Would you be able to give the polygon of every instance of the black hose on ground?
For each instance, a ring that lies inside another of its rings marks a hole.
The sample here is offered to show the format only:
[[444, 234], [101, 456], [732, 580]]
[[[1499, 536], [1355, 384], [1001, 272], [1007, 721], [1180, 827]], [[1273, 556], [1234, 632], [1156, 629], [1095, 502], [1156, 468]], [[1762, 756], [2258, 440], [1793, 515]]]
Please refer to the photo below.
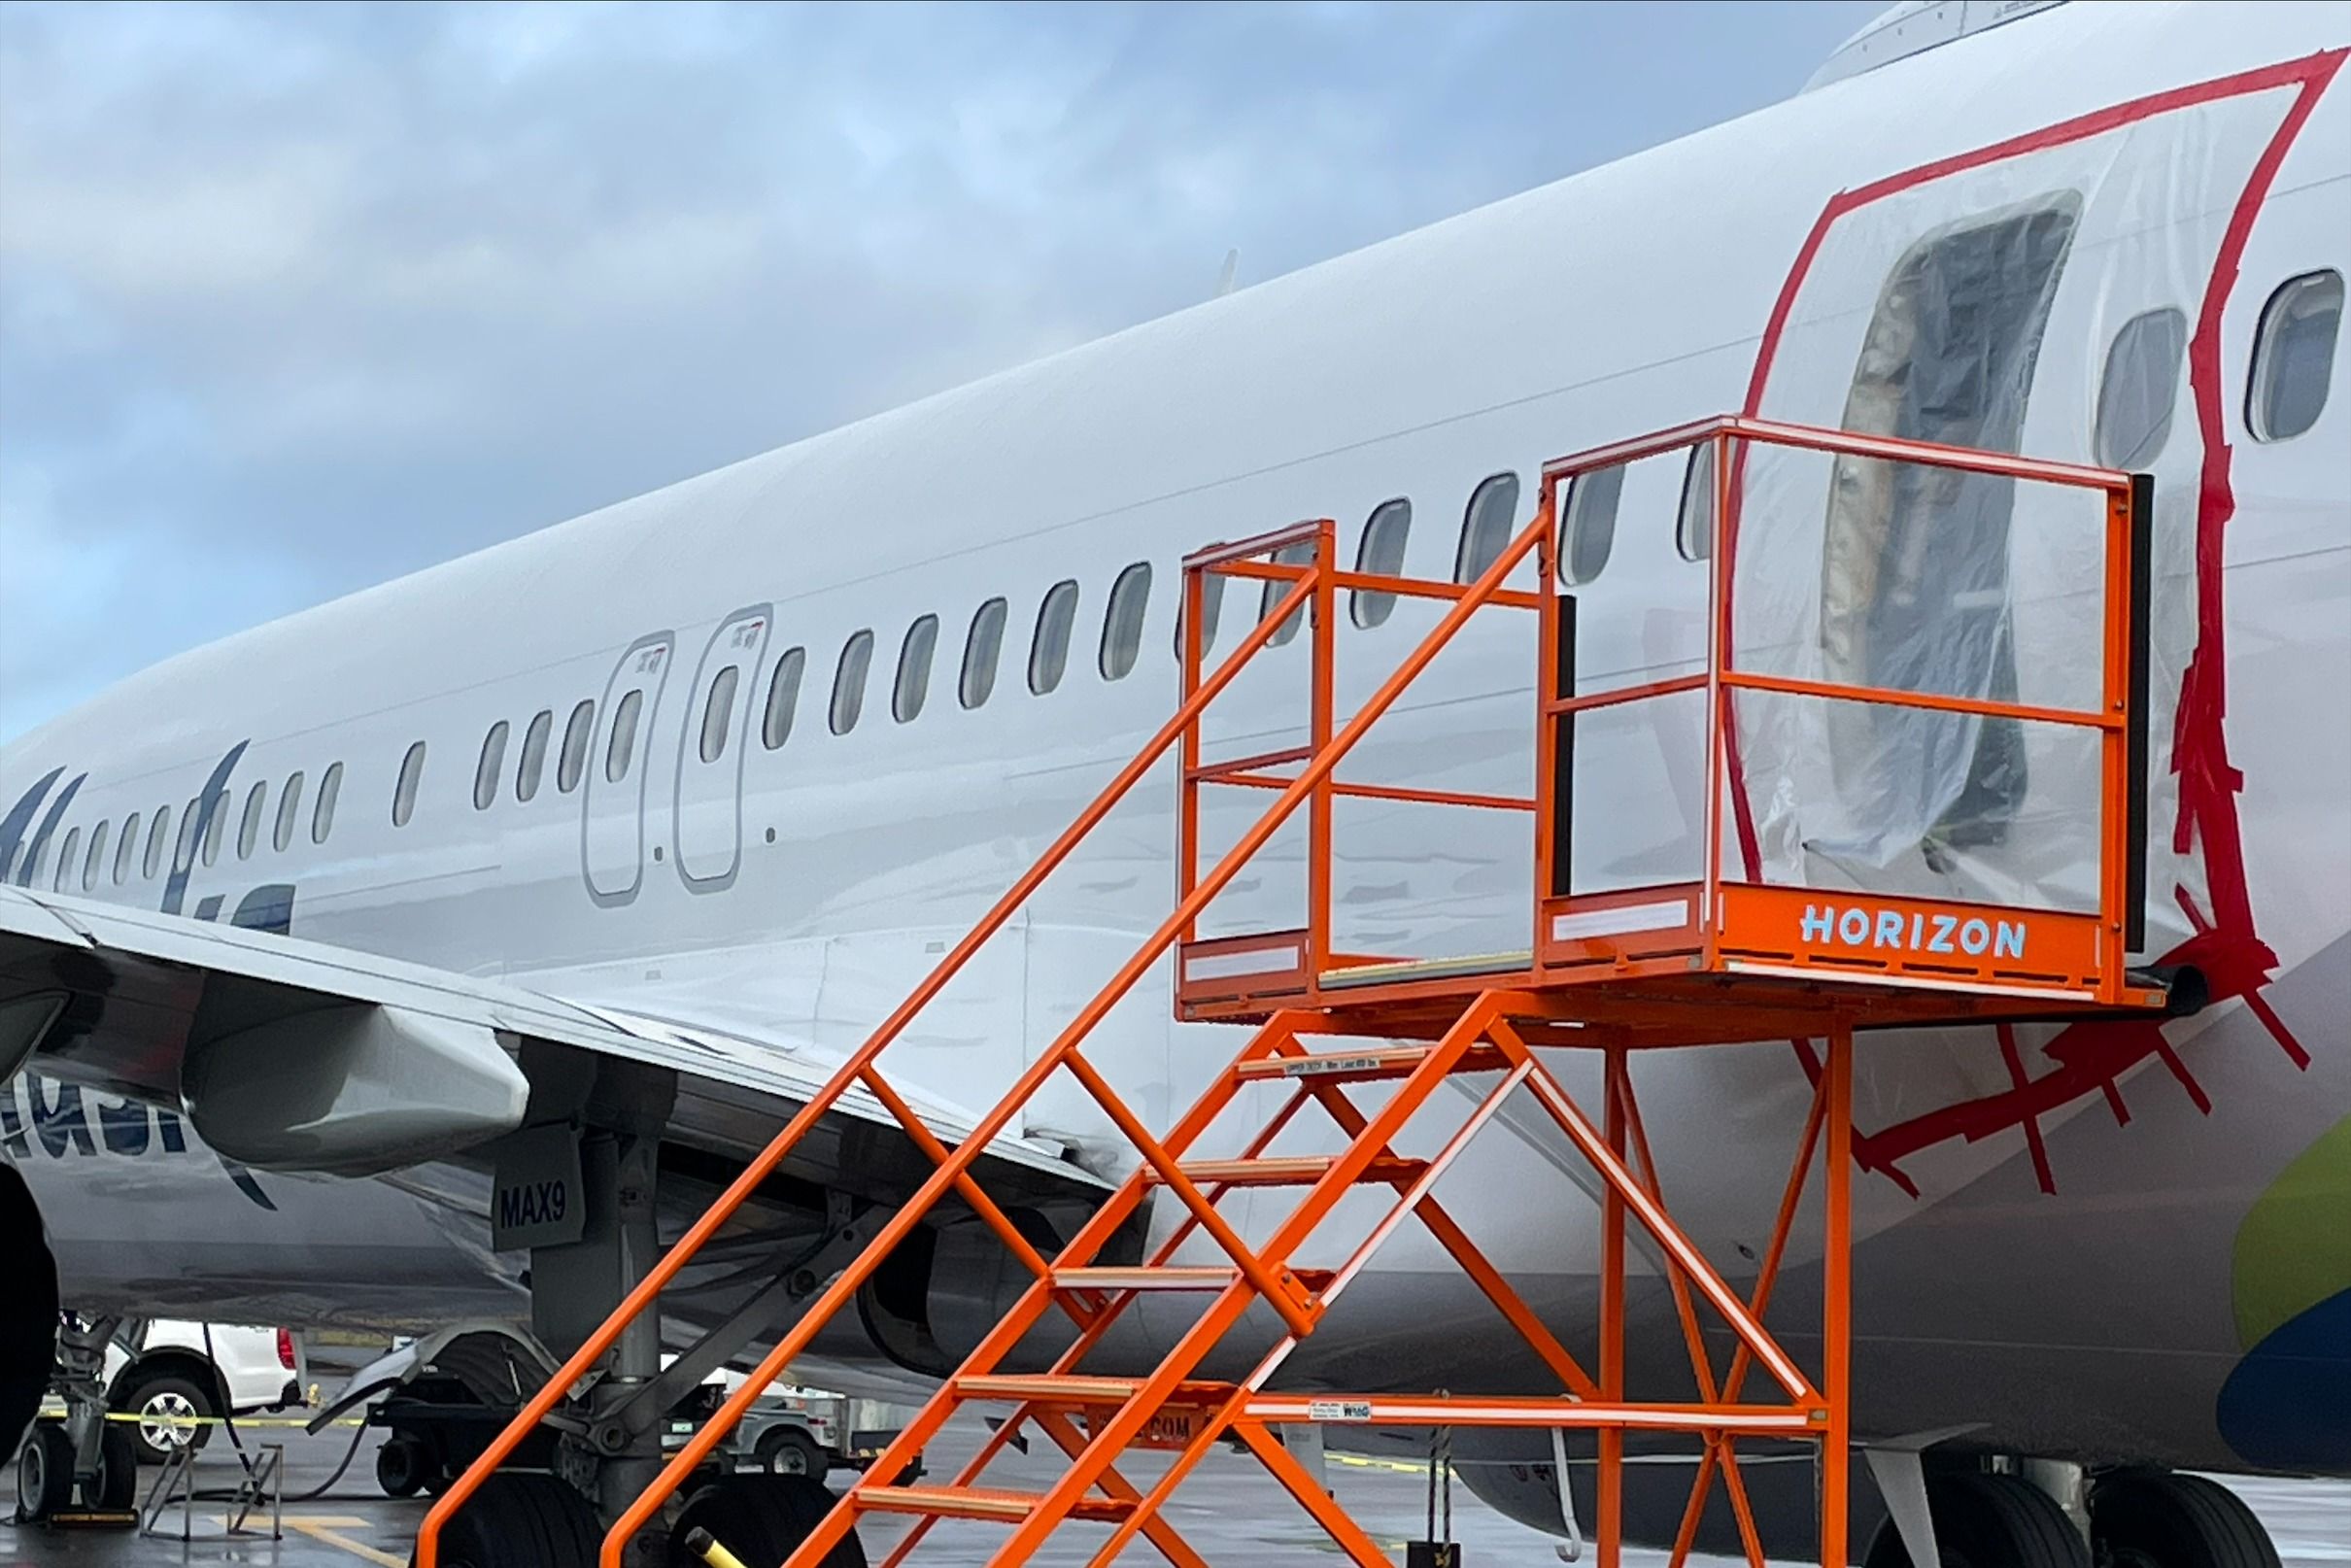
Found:
[[[352, 1441], [341, 1460], [326, 1480], [314, 1489], [301, 1493], [279, 1493], [280, 1504], [299, 1504], [322, 1500], [342, 1478], [358, 1451], [367, 1429], [363, 1421], [355, 1428]], [[253, 1469], [253, 1461], [237, 1432], [232, 1401], [223, 1397], [221, 1421], [249, 1475]], [[196, 1501], [230, 1501], [236, 1499], [237, 1492], [212, 1489], [195, 1493]], [[214, 1346], [210, 1323], [201, 1324], [207, 1358], [217, 1371], [220, 1364]]]

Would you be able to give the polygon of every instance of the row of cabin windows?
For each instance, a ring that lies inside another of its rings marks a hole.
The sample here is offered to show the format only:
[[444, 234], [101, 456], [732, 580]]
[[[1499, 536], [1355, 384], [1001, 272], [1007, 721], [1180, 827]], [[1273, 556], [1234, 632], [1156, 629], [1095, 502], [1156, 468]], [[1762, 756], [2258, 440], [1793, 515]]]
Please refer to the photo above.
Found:
[[[2327, 402], [2345, 296], [2340, 273], [2325, 269], [2289, 279], [2274, 291], [2262, 312], [2247, 384], [2245, 421], [2255, 440], [2271, 444], [2300, 436], [2314, 426]], [[2146, 470], [2161, 454], [2171, 430], [2190, 330], [2185, 313], [2168, 306], [2139, 314], [2122, 324], [2109, 346], [2099, 382], [2092, 442], [2095, 462], [2112, 469]], [[1587, 472], [1572, 481], [1563, 522], [1561, 575], [1570, 586], [1587, 584], [1599, 576], [1611, 555], [1624, 469], [1618, 467]], [[1688, 460], [1677, 521], [1676, 544], [1683, 557], [1695, 562], [1712, 557], [1714, 498], [1713, 447], [1696, 447]], [[1496, 495], [1492, 517], [1482, 520], [1476, 498], [1465, 526], [1455, 579], [1471, 582], [1508, 542], [1516, 488], [1513, 480], [1507, 502]]]
[[[2324, 270], [2289, 280], [2272, 296], [2263, 313], [2248, 388], [2247, 424], [2259, 441], [2287, 440], [2312, 427], [2325, 404], [2344, 295], [2341, 275]], [[2145, 468], [2161, 453], [2170, 431], [2189, 328], [2182, 312], [2164, 307], [2133, 317], [2114, 336], [2101, 376], [2094, 433], [2095, 460], [2110, 468]], [[1572, 483], [1565, 504], [1559, 570], [1567, 585], [1582, 586], [1599, 578], [1612, 554], [1625, 469], [1618, 467], [1584, 473]], [[1474, 583], [1498, 560], [1516, 530], [1520, 487], [1517, 474], [1502, 471], [1480, 482], [1465, 508], [1451, 574], [1455, 583]], [[1151, 564], [1139, 561], [1118, 573], [1106, 605], [1095, 663], [1104, 680], [1123, 680], [1138, 663], [1152, 580]], [[1079, 584], [1068, 578], [1046, 590], [1030, 639], [1025, 676], [1034, 695], [1054, 693], [1066, 676], [1080, 601]], [[956, 692], [963, 708], [979, 709], [995, 691], [1008, 619], [1008, 600], [997, 596], [980, 604], [966, 630]], [[890, 708], [898, 724], [914, 721], [928, 703], [942, 623], [936, 613], [912, 622], [899, 646]], [[1676, 549], [1693, 563], [1712, 558], [1715, 487], [1713, 447], [1700, 446], [1687, 460], [1676, 521]], [[863, 718], [875, 649], [875, 633], [867, 628], [846, 639], [835, 665], [826, 716], [833, 734], [848, 734]], [[1396, 497], [1374, 508], [1360, 535], [1355, 570], [1366, 575], [1401, 576], [1414, 514], [1410, 498]], [[760, 728], [762, 745], [777, 750], [791, 734], [808, 662], [803, 646], [784, 652], [769, 674]], [[729, 745], [742, 671], [730, 664], [712, 680], [699, 724], [697, 751], [705, 765], [721, 760]], [[565, 720], [555, 787], [566, 795], [580, 783], [594, 731], [595, 702], [583, 699]], [[630, 690], [619, 701], [601, 763], [607, 781], [621, 782], [631, 767], [644, 694]], [[540, 710], [526, 729], [515, 782], [516, 799], [528, 802], [540, 788], [554, 723], [553, 710]], [[474, 777], [474, 804], [485, 810], [497, 799], [510, 731], [502, 719], [486, 735]], [[1395, 595], [1365, 588], [1349, 593], [1349, 619], [1366, 630], [1382, 626], [1394, 610]], [[403, 826], [412, 812], [426, 749], [421, 741], [410, 748], [395, 790], [393, 822]], [[1215, 642], [1225, 578], [1204, 582], [1201, 635], [1204, 650]], [[1291, 585], [1270, 581], [1260, 593], [1259, 620], [1275, 613]], [[1269, 639], [1277, 646], [1294, 639], [1306, 618], [1294, 610]], [[1276, 561], [1296, 565], [1312, 558], [1311, 541], [1277, 551]]]
[[[104, 879], [116, 886], [195, 865], [214, 866], [221, 857], [231, 808], [224, 797], [206, 818], [200, 798], [190, 801], [177, 818], [179, 830], [175, 841], [173, 806], [165, 804], [149, 815], [134, 811], [123, 820], [119, 837], [114, 837], [112, 819], [103, 819], [89, 830], [85, 847], [82, 827], [71, 828], [62, 841], [51, 885], [54, 891], [94, 891]], [[256, 782], [246, 794], [238, 822], [236, 859], [249, 860], [259, 849], [264, 822], [270, 822], [269, 847], [282, 853], [291, 846], [303, 822], [304, 771], [290, 773], [280, 789], [274, 822], [268, 815], [268, 781]], [[324, 845], [331, 832], [344, 770], [337, 761], [323, 774], [307, 819], [311, 842]], [[45, 844], [37, 846], [27, 880], [41, 876]], [[198, 831], [204, 833], [200, 846], [194, 841]]]
[[[2286, 442], [2313, 428], [2328, 400], [2345, 296], [2342, 274], [2326, 268], [2287, 279], [2265, 302], [2246, 384], [2245, 423], [2257, 442]], [[2190, 329], [2185, 314], [2167, 306], [2127, 320], [2110, 344], [2100, 377], [2093, 434], [2095, 460], [2113, 469], [2145, 469], [2161, 455], [2170, 432]], [[58, 892], [158, 876], [168, 865], [217, 864], [229, 812], [218, 806], [207, 820], [194, 801], [182, 813], [174, 858], [171, 806], [128, 816], [115, 838], [111, 819], [69, 830], [61, 844], [51, 886]], [[1611, 559], [1624, 470], [1620, 466], [1583, 474], [1571, 484], [1563, 517], [1560, 576], [1573, 587], [1597, 580]], [[1481, 482], [1465, 509], [1451, 576], [1473, 583], [1497, 561], [1516, 530], [1520, 483], [1505, 471]], [[1105, 680], [1123, 680], [1138, 663], [1152, 579], [1148, 562], [1124, 567], [1110, 587], [1095, 662]], [[1048, 696], [1065, 678], [1081, 597], [1074, 578], [1045, 592], [1031, 639], [1026, 671], [1030, 692]], [[965, 636], [956, 695], [964, 709], [979, 709], [994, 693], [1008, 617], [1008, 601], [996, 596], [976, 609]], [[237, 857], [248, 860], [258, 848], [265, 820], [274, 851], [290, 849], [301, 822], [305, 777], [298, 769], [286, 778], [270, 820], [267, 781], [253, 784], [238, 814]], [[910, 626], [899, 649], [891, 710], [898, 723], [912, 722], [926, 706], [940, 630], [939, 617], [926, 613]], [[1675, 531], [1678, 552], [1692, 562], [1708, 560], [1713, 549], [1713, 447], [1695, 448], [1686, 470]], [[1355, 570], [1367, 575], [1401, 576], [1413, 514], [1411, 500], [1399, 496], [1375, 507], [1361, 532]], [[862, 629], [845, 642], [835, 668], [827, 719], [834, 734], [847, 734], [862, 718], [874, 648], [873, 631]], [[804, 648], [784, 652], [770, 674], [760, 732], [766, 749], [780, 748], [791, 733], [807, 661]], [[704, 764], [719, 761], [728, 747], [741, 670], [731, 664], [712, 681], [697, 747]], [[576, 790], [589, 763], [596, 704], [582, 699], [565, 718], [553, 782], [562, 795]], [[515, 798], [528, 803], [542, 787], [556, 715], [542, 708], [525, 728], [515, 778]], [[644, 694], [630, 690], [619, 701], [601, 764], [608, 782], [623, 781], [631, 767]], [[485, 736], [472, 788], [476, 809], [488, 809], [498, 794], [511, 729], [500, 719]], [[395, 783], [392, 822], [404, 827], [413, 815], [426, 754], [421, 739], [405, 753]], [[343, 773], [340, 761], [323, 774], [309, 813], [311, 842], [323, 845], [330, 833]], [[1350, 592], [1349, 616], [1358, 628], [1375, 629], [1390, 618], [1395, 596], [1369, 589]], [[1214, 643], [1225, 578], [1204, 583], [1201, 635], [1204, 650]], [[1270, 581], [1260, 594], [1259, 620], [1272, 616], [1291, 585]], [[1294, 638], [1305, 618], [1294, 610], [1269, 639], [1278, 646]], [[1276, 561], [1296, 564], [1312, 558], [1311, 542], [1277, 551]], [[25, 880], [42, 876], [43, 839]], [[190, 843], [200, 822], [207, 822], [202, 846]]]

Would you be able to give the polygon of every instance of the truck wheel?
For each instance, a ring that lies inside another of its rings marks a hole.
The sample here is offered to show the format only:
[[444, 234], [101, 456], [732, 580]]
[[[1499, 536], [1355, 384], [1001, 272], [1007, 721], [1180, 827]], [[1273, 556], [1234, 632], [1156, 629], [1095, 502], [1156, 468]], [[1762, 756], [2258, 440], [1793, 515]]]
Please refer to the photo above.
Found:
[[781, 1425], [761, 1436], [755, 1449], [755, 1456], [762, 1471], [773, 1476], [803, 1476], [821, 1482], [828, 1474], [830, 1462], [825, 1452], [807, 1433], [795, 1427]]
[[[790, 1556], [835, 1504], [833, 1494], [820, 1483], [808, 1477], [737, 1474], [700, 1489], [682, 1508], [669, 1536], [666, 1568], [703, 1568], [704, 1559], [687, 1545], [688, 1539], [703, 1531], [746, 1563], [780, 1563]], [[826, 1557], [822, 1568], [867, 1568], [867, 1559], [854, 1529]]]
[[137, 1499], [140, 1459], [138, 1443], [128, 1423], [111, 1420], [103, 1424], [100, 1442], [99, 1469], [96, 1485], [98, 1507], [117, 1511], [134, 1508]]
[[215, 1394], [185, 1375], [167, 1370], [137, 1376], [119, 1391], [114, 1402], [118, 1410], [138, 1415], [133, 1434], [142, 1462], [158, 1465], [181, 1448], [202, 1449], [210, 1440], [213, 1428], [200, 1419], [219, 1415]]
[[551, 1474], [504, 1472], [489, 1478], [440, 1533], [438, 1560], [443, 1568], [582, 1568], [595, 1562], [602, 1534], [593, 1508], [579, 1492]]
[[17, 1518], [23, 1522], [41, 1522], [70, 1505], [75, 1449], [62, 1424], [44, 1420], [33, 1427], [17, 1455]]
[[404, 1499], [414, 1496], [426, 1485], [427, 1469], [433, 1466], [433, 1458], [424, 1443], [412, 1436], [395, 1435], [384, 1443], [376, 1452], [375, 1471], [379, 1486], [388, 1496]]

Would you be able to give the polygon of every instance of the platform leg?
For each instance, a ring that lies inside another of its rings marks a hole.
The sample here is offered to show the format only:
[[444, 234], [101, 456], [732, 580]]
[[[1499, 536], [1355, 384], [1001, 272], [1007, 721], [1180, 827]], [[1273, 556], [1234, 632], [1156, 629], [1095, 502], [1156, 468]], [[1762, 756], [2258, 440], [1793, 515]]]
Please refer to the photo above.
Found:
[[1847, 1568], [1849, 1524], [1851, 1295], [1851, 1218], [1853, 1039], [1850, 1024], [1841, 1019], [1833, 1025], [1828, 1040], [1825, 1087], [1823, 1311], [1822, 1392], [1828, 1414], [1820, 1458], [1821, 1551], [1823, 1568]]
[[[1625, 1399], [1624, 1357], [1625, 1312], [1625, 1203], [1612, 1182], [1603, 1197], [1599, 1373], [1602, 1401], [1613, 1404]], [[1623, 1432], [1619, 1427], [1601, 1427], [1596, 1435], [1597, 1464], [1594, 1534], [1598, 1568], [1621, 1568]], [[1628, 1146], [1625, 1102], [1630, 1090], [1625, 1051], [1613, 1047], [1607, 1052], [1604, 1098], [1604, 1136], [1612, 1153], [1622, 1163]]]

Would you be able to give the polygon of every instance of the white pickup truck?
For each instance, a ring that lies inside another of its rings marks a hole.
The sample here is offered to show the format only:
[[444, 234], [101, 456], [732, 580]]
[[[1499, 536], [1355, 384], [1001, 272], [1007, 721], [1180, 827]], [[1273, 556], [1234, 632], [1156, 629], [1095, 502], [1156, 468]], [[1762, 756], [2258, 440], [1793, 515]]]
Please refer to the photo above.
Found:
[[285, 1328], [157, 1320], [149, 1323], [135, 1352], [119, 1341], [108, 1349], [105, 1368], [110, 1409], [140, 1416], [133, 1429], [142, 1462], [160, 1463], [175, 1447], [203, 1447], [214, 1429], [191, 1419], [228, 1413], [248, 1415], [305, 1404], [302, 1349], [297, 1337]]

